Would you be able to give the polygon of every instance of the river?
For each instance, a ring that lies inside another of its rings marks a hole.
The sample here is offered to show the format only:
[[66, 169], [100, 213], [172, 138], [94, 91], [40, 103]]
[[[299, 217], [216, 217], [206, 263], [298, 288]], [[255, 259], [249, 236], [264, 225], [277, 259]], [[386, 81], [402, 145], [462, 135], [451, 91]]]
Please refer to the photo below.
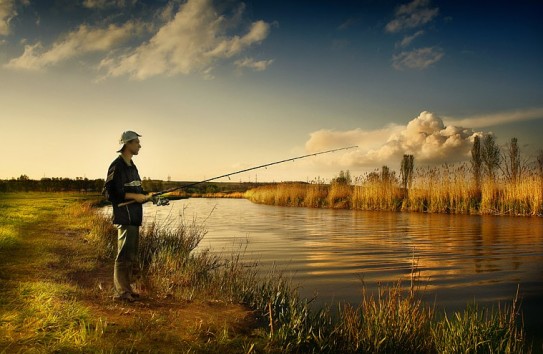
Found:
[[199, 246], [225, 254], [244, 251], [244, 259], [258, 261], [261, 271], [266, 272], [273, 266], [285, 271], [299, 287], [301, 296], [310, 297], [317, 295], [317, 303], [330, 303], [334, 301], [346, 301], [356, 304], [360, 301], [362, 279], [369, 290], [375, 289], [378, 283], [391, 283], [401, 279], [408, 287], [413, 268], [418, 276], [418, 282], [425, 300], [449, 311], [463, 309], [471, 302], [497, 307], [499, 303], [510, 304], [519, 286], [526, 330], [533, 336], [543, 325], [543, 218], [533, 217], [479, 216], [294, 208], [259, 205], [243, 199], [186, 199], [172, 202], [169, 206], [158, 207], [145, 204], [146, 220], [163, 219], [168, 216], [184, 214], [185, 221], [196, 218], [197, 222], [204, 222], [208, 233]]

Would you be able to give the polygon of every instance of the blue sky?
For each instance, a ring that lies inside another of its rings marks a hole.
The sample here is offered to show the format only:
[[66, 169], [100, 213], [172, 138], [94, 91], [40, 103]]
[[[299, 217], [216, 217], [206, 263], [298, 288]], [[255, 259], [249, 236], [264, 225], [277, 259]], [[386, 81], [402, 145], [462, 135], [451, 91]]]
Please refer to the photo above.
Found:
[[541, 1], [496, 2], [430, 1], [231, 1], [191, 0], [187, 1], [87, 0], [60, 1], [0, 0], [0, 118], [2, 133], [0, 179], [26, 174], [32, 178], [85, 176], [89, 178], [103, 178], [123, 130], [134, 130], [143, 135], [140, 155], [135, 158], [142, 177], [200, 180], [251, 166], [295, 156], [355, 144], [360, 148], [278, 166], [235, 177], [244, 180], [301, 180], [332, 177], [347, 168], [355, 175], [386, 165], [397, 170], [403, 153], [414, 154], [417, 166], [466, 161], [474, 135], [494, 133], [500, 145], [517, 136], [523, 152], [531, 157], [543, 146], [540, 136], [543, 131], [543, 23], [539, 17], [543, 8]]

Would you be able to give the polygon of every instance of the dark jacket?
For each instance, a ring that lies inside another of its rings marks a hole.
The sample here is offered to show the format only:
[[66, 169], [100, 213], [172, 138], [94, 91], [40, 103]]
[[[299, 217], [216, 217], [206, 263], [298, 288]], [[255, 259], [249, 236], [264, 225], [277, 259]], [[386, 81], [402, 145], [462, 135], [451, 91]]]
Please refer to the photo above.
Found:
[[133, 193], [146, 194], [142, 187], [141, 180], [137, 168], [133, 162], [129, 166], [124, 160], [121, 155], [112, 162], [109, 168], [104, 188], [104, 193], [106, 197], [113, 205], [113, 224], [126, 225], [142, 226], [143, 210], [141, 203], [135, 202], [128, 205], [119, 207], [118, 204], [125, 202], [125, 193]]

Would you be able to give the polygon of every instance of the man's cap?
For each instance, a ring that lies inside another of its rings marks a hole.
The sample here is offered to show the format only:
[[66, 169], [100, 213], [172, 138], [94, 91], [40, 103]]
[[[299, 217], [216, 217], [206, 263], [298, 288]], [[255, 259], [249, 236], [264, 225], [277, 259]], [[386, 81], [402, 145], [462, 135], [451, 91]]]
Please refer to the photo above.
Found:
[[121, 152], [125, 144], [132, 140], [136, 139], [137, 138], [142, 136], [133, 131], [126, 131], [124, 132], [123, 132], [119, 141], [120, 142], [118, 143], [123, 145], [117, 152]]

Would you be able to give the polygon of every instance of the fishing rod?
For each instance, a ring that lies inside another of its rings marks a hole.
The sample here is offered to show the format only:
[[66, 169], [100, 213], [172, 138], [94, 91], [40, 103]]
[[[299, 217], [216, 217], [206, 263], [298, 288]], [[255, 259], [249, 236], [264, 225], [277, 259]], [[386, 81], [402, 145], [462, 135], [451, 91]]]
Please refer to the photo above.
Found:
[[[238, 174], [279, 164], [305, 158], [329, 153], [356, 148], [359, 147], [356, 145], [351, 146], [333, 149], [310, 154], [294, 157], [261, 165], [241, 170], [218, 176], [196, 182], [186, 184], [181, 186], [175, 187], [151, 194], [151, 198], [155, 197], [178, 190], [188, 188], [200, 184], [227, 177]], [[119, 207], [131, 204], [137, 202], [134, 200], [129, 201], [118, 204], [118, 208]]]

